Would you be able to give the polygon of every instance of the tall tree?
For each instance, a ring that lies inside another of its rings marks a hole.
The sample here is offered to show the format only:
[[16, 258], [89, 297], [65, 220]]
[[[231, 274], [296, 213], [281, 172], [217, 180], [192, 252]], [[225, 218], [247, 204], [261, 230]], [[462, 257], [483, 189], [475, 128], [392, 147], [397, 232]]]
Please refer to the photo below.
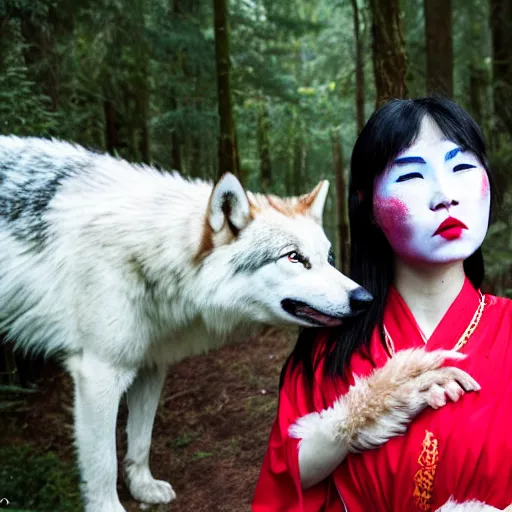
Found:
[[104, 101], [105, 129], [105, 148], [110, 154], [114, 155], [120, 146], [119, 137], [119, 131], [120, 127], [118, 111], [113, 100], [106, 97]]
[[[182, 157], [182, 150], [181, 139], [177, 123], [174, 123], [174, 125], [171, 129], [171, 168], [183, 172]], [[177, 101], [174, 95], [170, 99], [170, 103], [172, 111], [175, 115], [178, 109]]]
[[338, 268], [343, 273], [348, 274], [350, 266], [350, 237], [348, 213], [348, 199], [343, 152], [339, 135], [339, 130], [333, 129], [331, 133], [331, 137], [333, 160], [336, 187], [337, 207], [337, 236], [339, 243], [339, 261]]
[[[178, 124], [175, 120], [170, 130], [171, 132], [171, 168], [182, 172], [184, 171], [182, 161], [182, 138]], [[182, 21], [186, 14], [184, 11], [181, 0], [172, 0], [171, 5], [170, 13], [172, 21], [177, 20]], [[170, 84], [169, 104], [171, 111], [174, 115], [173, 117], [176, 119], [178, 110], [178, 87], [174, 84]], [[172, 53], [171, 62], [171, 67], [173, 75], [178, 75], [178, 70], [181, 65], [181, 60], [178, 51]]]
[[512, 133], [512, 0], [490, 0], [490, 16], [492, 35], [493, 61], [494, 96], [495, 114], [500, 123], [498, 131], [505, 129], [510, 137]]
[[[126, 94], [120, 94], [118, 85], [115, 80], [116, 74], [111, 71], [119, 67], [122, 60], [121, 31], [119, 25], [107, 19], [105, 23], [111, 27], [110, 33], [112, 38], [107, 47], [105, 61], [105, 65], [101, 68], [100, 80], [104, 99], [105, 133], [105, 146], [107, 151], [113, 155], [119, 152], [126, 147], [126, 143], [121, 134], [124, 119], [120, 111], [121, 99]], [[127, 83], [123, 82], [122, 88], [124, 93]]]
[[270, 155], [269, 126], [270, 123], [268, 105], [267, 101], [263, 99], [258, 107], [257, 118], [257, 138], [260, 161], [260, 171], [262, 186], [264, 190], [268, 189], [272, 181], [272, 173]]
[[231, 83], [230, 71], [231, 65], [230, 56], [229, 33], [227, 0], [213, 0], [214, 12], [215, 46], [217, 73], [218, 107], [218, 111], [220, 123], [219, 142], [219, 175], [230, 172], [240, 177], [240, 168], [236, 134], [236, 130], [232, 104]]
[[400, 9], [398, 0], [388, 0], [384, 1], [370, 0], [370, 6], [372, 14], [372, 49], [375, 75], [376, 95], [376, 103], [377, 107], [393, 98], [404, 98], [407, 93], [406, 80], [407, 60], [403, 34], [400, 19]]
[[425, 26], [426, 49], [427, 59], [427, 92], [430, 94], [435, 93], [450, 97], [453, 97], [453, 62], [452, 27], [452, 9], [451, 0], [424, 0]]
[[482, 101], [483, 91], [486, 85], [486, 75], [484, 71], [472, 63], [469, 69], [469, 109], [471, 114], [479, 125], [483, 125], [484, 119], [484, 111]]
[[145, 7], [146, 5], [144, 0], [132, 0], [130, 6], [133, 11], [132, 37], [134, 42], [133, 47], [133, 59], [137, 63], [132, 77], [133, 103], [132, 109], [134, 110], [133, 121], [131, 128], [131, 133], [133, 153], [138, 161], [142, 161], [147, 164], [151, 164], [151, 151], [148, 122], [150, 98], [149, 85], [149, 71], [150, 49], [145, 36]]
[[303, 193], [303, 185], [306, 178], [307, 152], [308, 146], [305, 138], [306, 132], [304, 120], [299, 115], [296, 109], [294, 112], [294, 123], [292, 145], [293, 149], [292, 156], [292, 193], [298, 195]]
[[365, 96], [364, 73], [364, 66], [363, 47], [361, 35], [359, 15], [359, 9], [357, 4], [357, 0], [352, 0], [354, 29], [355, 47], [355, 59], [356, 71], [355, 75], [356, 79], [356, 109], [357, 131], [360, 134], [365, 122]]

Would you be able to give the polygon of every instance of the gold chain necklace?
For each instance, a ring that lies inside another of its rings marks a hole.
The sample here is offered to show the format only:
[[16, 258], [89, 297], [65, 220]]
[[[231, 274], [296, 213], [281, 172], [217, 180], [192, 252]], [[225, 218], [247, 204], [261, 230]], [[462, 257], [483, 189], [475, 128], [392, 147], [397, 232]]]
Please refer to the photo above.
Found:
[[[481, 318], [486, 304], [485, 300], [485, 296], [480, 292], [480, 299], [479, 304], [471, 321], [463, 334], [454, 346], [453, 350], [458, 351], [466, 344], [479, 324]], [[394, 343], [385, 325], [383, 325], [386, 347], [391, 358], [396, 354]]]

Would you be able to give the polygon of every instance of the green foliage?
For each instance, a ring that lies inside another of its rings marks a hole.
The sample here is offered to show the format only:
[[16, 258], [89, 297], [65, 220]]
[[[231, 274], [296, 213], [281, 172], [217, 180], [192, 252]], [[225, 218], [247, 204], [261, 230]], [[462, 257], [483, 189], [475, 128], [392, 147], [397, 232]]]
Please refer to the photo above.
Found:
[[54, 454], [50, 452], [43, 455], [36, 455], [30, 447], [26, 446], [22, 447], [16, 446], [12, 447], [0, 447], [0, 494], [9, 500], [10, 504], [9, 509], [23, 508], [40, 512], [77, 512], [82, 510], [79, 488], [79, 481], [78, 474], [75, 468], [63, 462]]
[[3, 29], [10, 35], [10, 44], [3, 48], [3, 68], [0, 74], [0, 132], [4, 134], [29, 135], [33, 134], [48, 135], [55, 134], [58, 116], [50, 111], [50, 99], [38, 91], [35, 83], [30, 77], [29, 70], [23, 58], [23, 51], [26, 47], [20, 32], [20, 25], [15, 21], [9, 21]]
[[404, 35], [408, 60], [407, 83], [410, 97], [422, 96], [426, 94], [426, 53], [425, 30], [425, 22], [423, 6], [424, 0], [402, 0], [402, 6], [404, 14]]
[[199, 436], [199, 434], [192, 432], [185, 432], [180, 436], [168, 441], [167, 446], [176, 449], [180, 449], [184, 448], [188, 446], [196, 440]]
[[209, 452], [198, 451], [193, 454], [193, 459], [198, 460], [205, 458], [213, 457], [214, 454], [210, 452]]
[[[0, 48], [0, 133], [52, 135], [138, 161], [148, 156], [154, 164], [168, 169], [174, 166], [187, 175], [211, 179], [217, 176], [218, 111], [212, 3], [193, 0], [0, 0], [1, 31]], [[303, 193], [311, 189], [320, 179], [328, 178], [334, 186], [332, 132], [340, 133], [346, 165], [356, 136], [355, 109], [355, 46], [352, 2], [325, 0], [229, 0], [233, 97], [240, 158], [245, 184], [253, 190], [262, 190], [261, 118], [261, 112], [268, 112], [265, 137], [272, 172], [268, 191], [282, 194]], [[501, 177], [499, 190], [508, 197], [510, 189], [508, 140], [496, 132], [492, 98], [492, 60], [488, 2], [481, 0], [453, 0], [454, 97], [474, 115], [492, 144], [491, 158]], [[408, 61], [408, 87], [410, 96], [424, 95], [426, 78], [425, 36], [423, 0], [400, 0]], [[497, 282], [510, 272], [508, 239], [510, 211], [505, 209], [485, 244], [490, 279]], [[375, 93], [371, 48], [371, 18], [366, 1], [357, 0], [364, 56], [366, 117], [374, 110]], [[326, 228], [331, 238], [335, 239], [335, 193], [332, 185], [327, 205]], [[107, 122], [108, 106], [112, 118]]]
[[491, 167], [495, 176], [495, 185], [496, 202], [494, 214], [494, 221], [490, 228], [483, 247], [486, 264], [487, 279], [491, 285], [495, 294], [508, 296], [512, 298], [512, 288], [511, 284], [512, 270], [512, 189], [510, 177], [512, 166], [512, 145], [509, 143], [494, 151], [491, 160]]

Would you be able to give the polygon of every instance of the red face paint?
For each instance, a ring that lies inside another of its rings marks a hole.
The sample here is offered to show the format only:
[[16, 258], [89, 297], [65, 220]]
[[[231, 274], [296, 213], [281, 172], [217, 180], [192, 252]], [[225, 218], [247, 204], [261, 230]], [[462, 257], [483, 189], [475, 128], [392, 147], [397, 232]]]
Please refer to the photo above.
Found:
[[407, 206], [398, 198], [389, 198], [387, 199], [376, 196], [374, 203], [374, 214], [377, 222], [386, 235], [395, 232], [405, 230], [406, 223], [409, 213]]
[[489, 191], [489, 179], [486, 172], [484, 171], [483, 173], [481, 187], [481, 196], [482, 198], [486, 198]]

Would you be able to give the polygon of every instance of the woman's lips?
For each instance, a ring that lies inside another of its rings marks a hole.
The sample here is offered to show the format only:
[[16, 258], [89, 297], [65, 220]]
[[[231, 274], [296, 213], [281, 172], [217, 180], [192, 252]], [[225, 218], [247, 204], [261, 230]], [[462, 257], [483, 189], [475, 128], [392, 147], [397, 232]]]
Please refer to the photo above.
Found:
[[457, 219], [453, 217], [447, 217], [439, 226], [433, 236], [439, 235], [448, 240], [453, 240], [458, 238], [461, 236], [463, 229], [468, 229], [466, 225]]

